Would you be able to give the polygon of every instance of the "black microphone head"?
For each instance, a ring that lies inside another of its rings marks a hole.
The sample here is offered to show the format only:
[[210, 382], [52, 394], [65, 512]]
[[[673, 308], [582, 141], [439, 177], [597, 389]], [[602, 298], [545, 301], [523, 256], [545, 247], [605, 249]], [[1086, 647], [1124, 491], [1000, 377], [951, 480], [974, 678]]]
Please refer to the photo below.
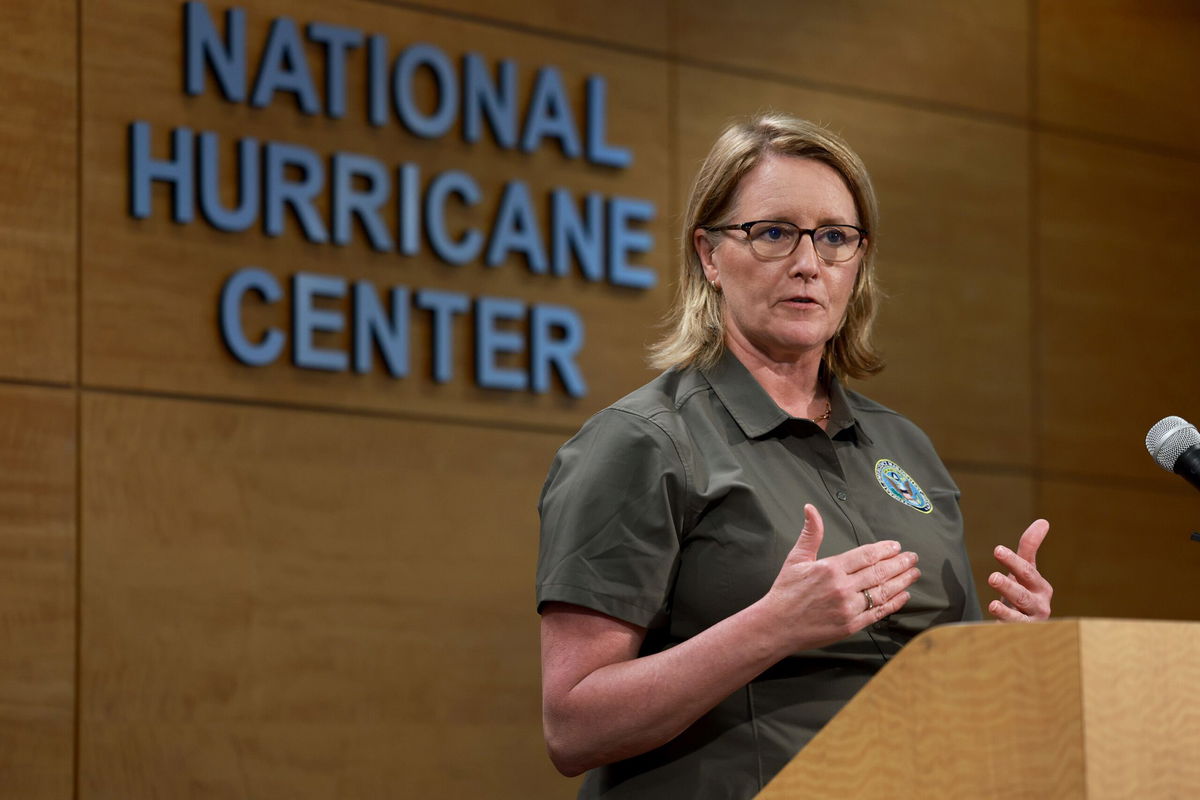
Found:
[[1156, 423], [1148, 432], [1145, 443], [1148, 451], [1158, 464], [1166, 471], [1173, 472], [1176, 462], [1181, 455], [1190, 448], [1200, 444], [1200, 434], [1195, 426], [1177, 416], [1168, 416]]

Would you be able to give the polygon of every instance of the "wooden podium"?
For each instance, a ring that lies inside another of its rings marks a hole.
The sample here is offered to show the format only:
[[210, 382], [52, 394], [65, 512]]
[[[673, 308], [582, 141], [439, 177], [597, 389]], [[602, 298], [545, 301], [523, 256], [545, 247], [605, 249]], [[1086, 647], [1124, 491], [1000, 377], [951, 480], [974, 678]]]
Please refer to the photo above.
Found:
[[896, 798], [1097, 799], [1200, 798], [1200, 623], [1078, 619], [1026, 625], [968, 624], [939, 627], [921, 635], [899, 653], [757, 797], [761, 800], [892, 800]]

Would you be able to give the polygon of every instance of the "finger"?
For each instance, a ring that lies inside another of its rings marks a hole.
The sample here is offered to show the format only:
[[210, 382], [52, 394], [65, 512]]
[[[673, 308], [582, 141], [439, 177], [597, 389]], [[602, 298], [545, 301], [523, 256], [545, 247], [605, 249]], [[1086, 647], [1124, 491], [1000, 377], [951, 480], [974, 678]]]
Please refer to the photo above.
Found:
[[999, 593], [1008, 605], [1026, 614], [1031, 614], [1036, 610], [1038, 603], [1037, 596], [1025, 586], [1010, 577], [1002, 575], [996, 571], [989, 575], [988, 584]]
[[1010, 575], [1030, 590], [1037, 591], [1047, 588], [1049, 584], [1041, 575], [1034, 564], [1009, 550], [1003, 546], [997, 546], [994, 553], [997, 560], [1010, 571]]
[[918, 559], [917, 554], [912, 552], [903, 552], [894, 556], [880, 560], [850, 575], [852, 589], [859, 591], [882, 585], [895, 577], [916, 566]]
[[1023, 533], [1020, 538], [1017, 553], [1024, 559], [1032, 564], [1036, 565], [1036, 555], [1049, 530], [1049, 523], [1043, 519], [1037, 519]]
[[836, 560], [847, 574], [851, 574], [877, 563], [882, 560], [900, 554], [900, 546], [898, 542], [889, 540], [860, 546], [833, 557], [829, 560]]
[[823, 521], [819, 512], [813, 504], [806, 504], [804, 508], [805, 524], [792, 551], [793, 559], [801, 561], [815, 561], [823, 539]]
[[911, 596], [907, 591], [903, 591], [880, 603], [876, 603], [873, 607], [863, 610], [855, 621], [858, 631], [870, 624], [878, 621], [900, 610], [909, 600]]
[[995, 600], [989, 603], [987, 610], [994, 617], [1003, 622], [1021, 622], [1029, 620], [1024, 614], [1017, 610], [1006, 606], [1000, 600]]
[[878, 602], [885, 602], [908, 588], [920, 578], [920, 570], [914, 567], [906, 570], [879, 585], [878, 587], [870, 589], [873, 598]]

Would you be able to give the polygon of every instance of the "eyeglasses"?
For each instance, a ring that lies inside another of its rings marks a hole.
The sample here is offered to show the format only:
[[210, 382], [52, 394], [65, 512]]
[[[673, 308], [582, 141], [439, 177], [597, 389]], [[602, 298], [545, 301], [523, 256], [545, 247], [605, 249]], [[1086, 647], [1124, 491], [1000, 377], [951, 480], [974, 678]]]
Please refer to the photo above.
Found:
[[699, 226], [709, 232], [740, 230], [747, 234], [747, 240], [753, 252], [762, 259], [773, 260], [785, 258], [794, 252], [805, 234], [811, 235], [816, 254], [825, 262], [838, 263], [848, 261], [857, 253], [866, 239], [868, 231], [851, 225], [826, 225], [813, 229], [803, 229], [789, 222], [770, 220], [760, 220], [718, 227]]

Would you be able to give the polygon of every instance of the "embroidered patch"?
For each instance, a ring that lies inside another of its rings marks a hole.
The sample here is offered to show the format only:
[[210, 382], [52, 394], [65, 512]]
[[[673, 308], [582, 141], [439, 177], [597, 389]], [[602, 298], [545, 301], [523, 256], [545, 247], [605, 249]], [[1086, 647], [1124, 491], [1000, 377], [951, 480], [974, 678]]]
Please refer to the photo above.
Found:
[[894, 499], [922, 513], [931, 513], [933, 506], [929, 498], [913, 478], [901, 467], [893, 461], [886, 459], [880, 459], [875, 466], [875, 472], [877, 480], [886, 493]]

